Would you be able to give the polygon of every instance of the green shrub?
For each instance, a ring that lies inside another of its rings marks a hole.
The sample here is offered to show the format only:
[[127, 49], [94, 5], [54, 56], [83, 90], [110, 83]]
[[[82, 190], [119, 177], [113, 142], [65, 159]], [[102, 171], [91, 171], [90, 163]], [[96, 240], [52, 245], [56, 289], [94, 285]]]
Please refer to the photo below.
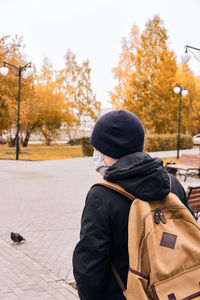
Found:
[[[148, 152], [165, 151], [172, 150], [176, 150], [177, 148], [177, 134], [160, 134], [162, 135], [156, 134], [150, 134], [146, 135], [145, 140], [144, 151]], [[94, 151], [92, 146], [89, 143], [90, 137], [83, 137], [81, 138], [82, 152], [84, 156], [92, 156]], [[190, 149], [193, 147], [193, 143], [192, 136], [188, 135], [185, 135], [181, 134], [180, 139], [180, 149]]]
[[[160, 134], [162, 135], [156, 134], [150, 134], [145, 137], [145, 142], [144, 151], [149, 152], [161, 151], [176, 150], [177, 148], [177, 134]], [[193, 147], [193, 143], [192, 136], [186, 135], [181, 135], [180, 140], [180, 149], [190, 149]]]
[[188, 135], [181, 135], [180, 140], [180, 149], [189, 149], [193, 148], [193, 141], [192, 136]]
[[81, 139], [82, 151], [84, 156], [92, 156], [94, 151], [93, 147], [91, 146], [89, 142], [90, 138], [91, 137], [82, 137]]

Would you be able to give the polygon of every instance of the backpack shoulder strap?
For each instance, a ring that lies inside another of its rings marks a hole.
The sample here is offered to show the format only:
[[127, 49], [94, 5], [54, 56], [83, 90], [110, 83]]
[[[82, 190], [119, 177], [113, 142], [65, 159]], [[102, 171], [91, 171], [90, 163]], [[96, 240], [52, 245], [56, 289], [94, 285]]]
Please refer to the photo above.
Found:
[[115, 267], [112, 263], [111, 265], [111, 269], [115, 278], [119, 285], [123, 293], [126, 289], [125, 286]]
[[94, 185], [94, 186], [98, 185], [102, 185], [119, 193], [120, 193], [128, 198], [133, 201], [136, 199], [133, 195], [129, 193], [123, 188], [119, 185], [115, 183], [109, 182], [105, 180], [103, 180], [99, 182]]
[[[136, 199], [133, 195], [129, 193], [119, 185], [114, 183], [109, 182], [105, 180], [102, 180], [94, 185], [94, 186], [99, 185], [101, 185], [113, 190], [125, 196], [131, 200], [134, 201]], [[123, 293], [126, 289], [125, 286], [114, 265], [111, 262], [111, 269], [115, 278], [119, 285]]]

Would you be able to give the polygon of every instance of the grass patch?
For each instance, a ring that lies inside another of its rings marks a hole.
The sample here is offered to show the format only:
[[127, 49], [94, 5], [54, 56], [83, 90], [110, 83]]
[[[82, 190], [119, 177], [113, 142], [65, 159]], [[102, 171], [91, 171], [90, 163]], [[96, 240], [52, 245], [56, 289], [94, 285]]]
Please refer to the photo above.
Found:
[[[43, 144], [35, 144], [31, 145], [28, 147], [21, 147], [19, 158], [21, 160], [47, 160], [66, 159], [70, 158], [83, 157], [82, 150], [81, 146], [72, 146], [68, 145], [58, 144], [55, 143], [50, 146], [46, 146]], [[15, 159], [16, 155], [16, 151], [15, 147], [13, 148], [6, 145], [0, 145], [0, 159]], [[164, 158], [163, 161], [164, 166], [165, 166], [167, 162], [172, 162], [177, 163], [180, 161], [176, 158]]]
[[[50, 147], [44, 146], [31, 147], [23, 148], [21, 146], [19, 157], [20, 160], [47, 160], [66, 159], [71, 158], [82, 157], [82, 151], [81, 146], [69, 146], [58, 145], [54, 146], [48, 146]], [[0, 159], [15, 159], [16, 155], [16, 151], [15, 148], [10, 148], [0, 147]]]

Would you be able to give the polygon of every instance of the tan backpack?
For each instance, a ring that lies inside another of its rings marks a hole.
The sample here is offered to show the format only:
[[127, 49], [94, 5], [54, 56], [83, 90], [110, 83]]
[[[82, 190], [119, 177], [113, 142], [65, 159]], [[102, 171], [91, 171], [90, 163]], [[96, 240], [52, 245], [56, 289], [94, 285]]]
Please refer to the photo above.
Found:
[[123, 291], [123, 293], [127, 300], [146, 300], [150, 299], [163, 300], [181, 300], [200, 299], [200, 228], [189, 211], [182, 203], [177, 196], [171, 193], [160, 201], [147, 202], [135, 198], [118, 185], [103, 180], [99, 184], [103, 185], [120, 193], [133, 200], [130, 210], [128, 229], [129, 270], [126, 289], [113, 264], [112, 269], [115, 276]]

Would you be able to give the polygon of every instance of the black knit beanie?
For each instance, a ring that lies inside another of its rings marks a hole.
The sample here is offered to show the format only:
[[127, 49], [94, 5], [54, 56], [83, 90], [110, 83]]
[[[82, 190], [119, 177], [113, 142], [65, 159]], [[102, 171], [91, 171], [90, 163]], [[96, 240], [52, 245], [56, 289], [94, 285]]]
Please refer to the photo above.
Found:
[[95, 149], [108, 156], [114, 158], [119, 158], [126, 155], [137, 152], [142, 152], [144, 144], [144, 135], [145, 135], [143, 126], [139, 118], [133, 113], [129, 111], [125, 110], [114, 110], [107, 113], [100, 118], [95, 125], [91, 136], [90, 143]]

